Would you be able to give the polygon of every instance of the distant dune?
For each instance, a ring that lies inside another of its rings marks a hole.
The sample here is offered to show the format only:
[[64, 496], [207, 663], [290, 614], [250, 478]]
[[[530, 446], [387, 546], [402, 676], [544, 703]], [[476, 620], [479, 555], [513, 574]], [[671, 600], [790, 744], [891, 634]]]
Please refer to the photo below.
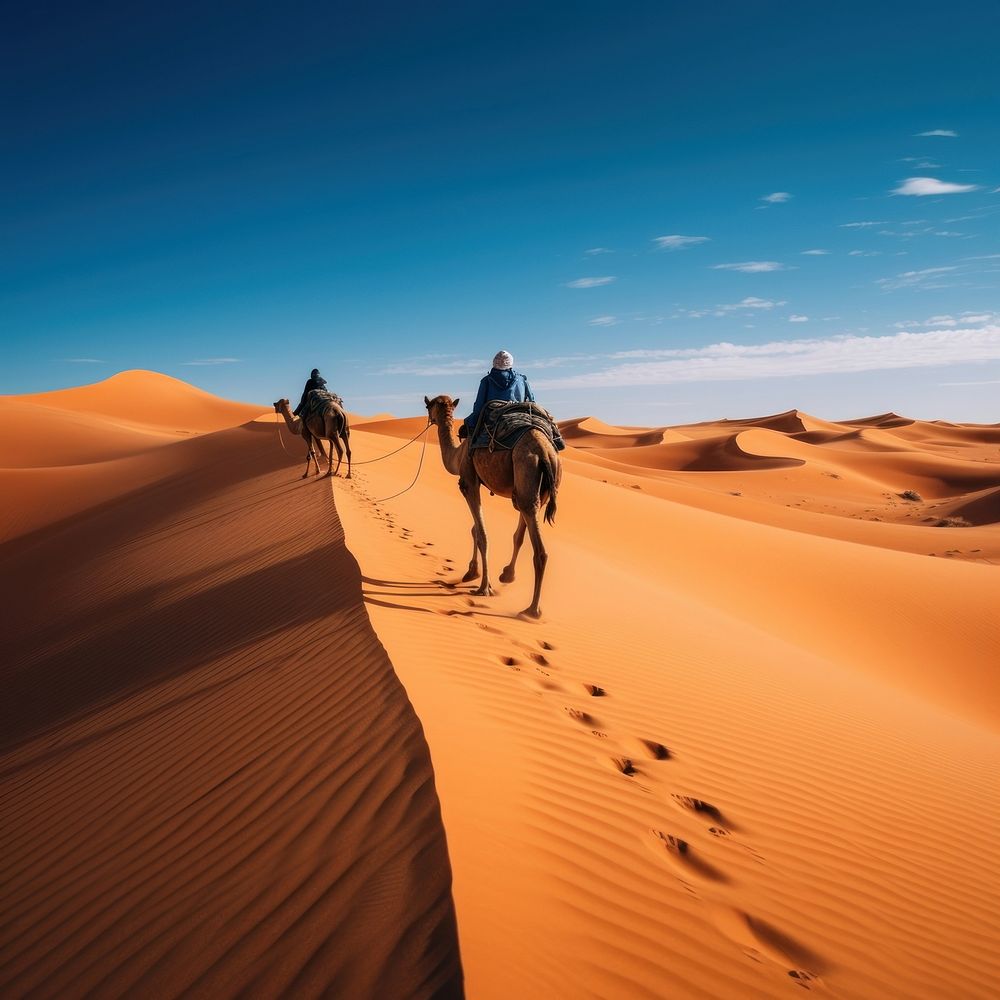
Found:
[[[469, 513], [431, 433], [416, 487], [385, 503], [417, 473], [421, 443], [390, 454], [425, 426], [425, 417], [354, 419], [355, 479], [301, 479], [302, 441], [285, 433], [283, 451], [269, 409], [226, 401], [154, 372], [127, 372], [89, 387], [0, 399], [0, 571], [5, 579], [0, 824], [0, 992], [5, 996], [279, 996], [537, 998], [786, 997], [801, 990], [844, 998], [990, 998], [1000, 977], [1000, 784], [1000, 426], [921, 421], [890, 413], [838, 423], [797, 411], [672, 427], [616, 427], [589, 416], [562, 421], [564, 473], [539, 623], [516, 617], [531, 588], [531, 553], [522, 553], [518, 579], [487, 600], [460, 582], [470, 553]], [[495, 585], [515, 524], [510, 501], [485, 497]]]

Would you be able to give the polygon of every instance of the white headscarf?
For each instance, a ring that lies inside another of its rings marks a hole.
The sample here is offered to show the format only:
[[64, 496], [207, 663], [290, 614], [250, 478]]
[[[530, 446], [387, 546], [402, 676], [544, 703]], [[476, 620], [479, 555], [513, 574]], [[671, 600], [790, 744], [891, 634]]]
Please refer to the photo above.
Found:
[[513, 368], [514, 359], [510, 353], [504, 350], [499, 350], [492, 361], [493, 368], [501, 370], [509, 370]]

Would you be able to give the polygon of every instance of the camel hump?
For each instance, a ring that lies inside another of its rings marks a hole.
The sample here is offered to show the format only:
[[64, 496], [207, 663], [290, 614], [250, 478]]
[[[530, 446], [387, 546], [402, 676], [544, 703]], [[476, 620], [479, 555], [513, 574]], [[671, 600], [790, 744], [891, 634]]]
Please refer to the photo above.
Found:
[[327, 390], [313, 389], [307, 394], [304, 413], [306, 417], [319, 413], [326, 409], [331, 403], [341, 407], [343, 406], [343, 399], [338, 395]]
[[532, 402], [510, 402], [493, 400], [489, 402], [484, 409], [472, 443], [472, 449], [487, 448], [492, 451], [497, 448], [510, 449], [530, 430], [537, 430], [544, 434], [559, 452], [565, 448], [558, 426], [547, 410]]

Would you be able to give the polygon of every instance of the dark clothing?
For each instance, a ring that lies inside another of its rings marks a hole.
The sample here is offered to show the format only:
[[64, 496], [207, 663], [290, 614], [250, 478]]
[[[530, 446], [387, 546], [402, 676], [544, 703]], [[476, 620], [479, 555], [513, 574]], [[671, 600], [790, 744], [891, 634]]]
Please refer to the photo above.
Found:
[[295, 416], [299, 416], [305, 405], [308, 393], [317, 389], [326, 390], [327, 384], [326, 380], [320, 376], [315, 376], [308, 379], [303, 390], [301, 398], [298, 405], [293, 412]]
[[493, 368], [481, 381], [472, 413], [463, 421], [470, 434], [474, 432], [481, 413], [487, 402], [497, 400], [519, 402], [534, 402], [534, 397], [525, 375], [510, 369], [499, 369]]

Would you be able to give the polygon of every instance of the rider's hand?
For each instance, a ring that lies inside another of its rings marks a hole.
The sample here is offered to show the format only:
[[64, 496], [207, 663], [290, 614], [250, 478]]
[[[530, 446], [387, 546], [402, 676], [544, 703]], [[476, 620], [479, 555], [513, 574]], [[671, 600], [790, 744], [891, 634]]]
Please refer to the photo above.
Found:
[[467, 425], [463, 423], [460, 427], [458, 432], [458, 436], [459, 440], [465, 440], [468, 436], [468, 429]]

